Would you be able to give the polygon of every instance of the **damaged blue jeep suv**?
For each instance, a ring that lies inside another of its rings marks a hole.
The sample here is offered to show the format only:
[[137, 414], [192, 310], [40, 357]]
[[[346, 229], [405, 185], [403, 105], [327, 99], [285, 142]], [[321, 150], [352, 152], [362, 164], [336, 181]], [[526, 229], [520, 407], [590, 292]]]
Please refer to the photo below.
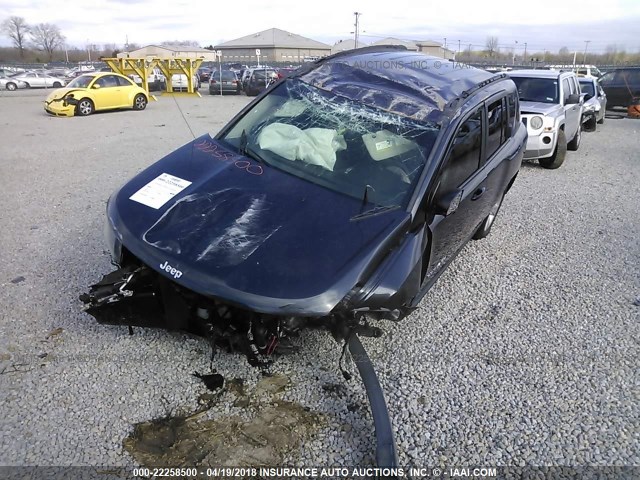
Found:
[[398, 320], [410, 313], [468, 240], [488, 236], [504, 198], [518, 175], [528, 134], [519, 117], [518, 93], [512, 80], [503, 74], [495, 74], [396, 47], [370, 47], [338, 54], [307, 64], [255, 98], [215, 136], [203, 135], [147, 168], [114, 193], [107, 205], [106, 231], [113, 258], [118, 267], [82, 296], [86, 310], [100, 322], [191, 330], [254, 358], [296, 348], [289, 338], [305, 327], [327, 328], [338, 338], [347, 338], [353, 332], [378, 336], [380, 330], [368, 324], [368, 317]]

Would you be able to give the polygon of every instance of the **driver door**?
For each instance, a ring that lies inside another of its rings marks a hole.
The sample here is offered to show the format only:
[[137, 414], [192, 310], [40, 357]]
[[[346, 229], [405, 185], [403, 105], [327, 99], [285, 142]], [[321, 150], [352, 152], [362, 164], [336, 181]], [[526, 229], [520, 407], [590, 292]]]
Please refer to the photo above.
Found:
[[[116, 76], [112, 75], [106, 75], [97, 79], [94, 83], [92, 87], [95, 105], [96, 109], [103, 109], [116, 108], [124, 106], [123, 89], [120, 85]], [[99, 88], [94, 88], [97, 84]]]
[[455, 211], [447, 215], [435, 214], [429, 226], [431, 233], [431, 254], [425, 252], [426, 270], [423, 266], [424, 278], [423, 286], [440, 272], [471, 237], [486, 215], [485, 208], [488, 198], [486, 172], [481, 168], [485, 145], [485, 131], [484, 106], [481, 106], [460, 125], [454, 136], [437, 182], [435, 201], [454, 196], [458, 191], [459, 203]]
[[574, 83], [569, 76], [563, 78], [561, 83], [562, 87], [563, 102], [565, 113], [565, 132], [567, 141], [571, 141], [576, 135], [581, 119], [581, 103], [573, 104], [567, 104], [570, 94], [579, 93], [575, 88]]

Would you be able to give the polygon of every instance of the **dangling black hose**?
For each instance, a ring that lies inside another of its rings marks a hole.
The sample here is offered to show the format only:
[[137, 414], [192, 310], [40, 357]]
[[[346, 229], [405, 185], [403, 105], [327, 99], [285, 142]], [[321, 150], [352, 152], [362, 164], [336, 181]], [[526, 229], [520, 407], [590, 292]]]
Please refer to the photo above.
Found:
[[350, 352], [359, 372], [366, 389], [374, 422], [377, 443], [376, 456], [376, 462], [378, 467], [383, 468], [398, 468], [398, 460], [395, 441], [388, 411], [383, 392], [370, 359], [367, 354], [357, 335], [353, 333], [349, 336], [348, 343]]

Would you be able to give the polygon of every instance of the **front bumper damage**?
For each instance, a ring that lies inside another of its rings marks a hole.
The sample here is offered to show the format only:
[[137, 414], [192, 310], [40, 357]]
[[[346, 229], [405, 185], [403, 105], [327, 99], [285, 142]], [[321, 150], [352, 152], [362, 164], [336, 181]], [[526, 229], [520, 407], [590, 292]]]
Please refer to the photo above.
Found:
[[60, 98], [49, 101], [44, 101], [44, 110], [51, 115], [58, 116], [71, 117], [75, 115], [77, 100], [72, 98]]
[[[273, 355], [296, 352], [297, 348], [292, 340], [303, 328], [319, 328], [328, 329], [337, 341], [344, 341], [343, 356], [348, 348], [362, 378], [371, 407], [377, 441], [376, 460], [379, 467], [397, 468], [398, 460], [393, 431], [383, 392], [374, 370], [373, 365], [360, 341], [359, 336], [380, 337], [383, 333], [380, 329], [369, 325], [364, 315], [357, 312], [342, 312], [319, 318], [269, 315], [255, 312], [192, 292], [164, 277], [140, 262], [130, 262], [125, 266], [106, 275], [97, 283], [89, 288], [89, 292], [80, 296], [80, 300], [85, 304], [84, 311], [95, 317], [99, 323], [128, 326], [132, 335], [134, 326], [165, 328], [171, 330], [185, 330], [206, 338], [212, 347], [212, 359], [217, 348], [244, 354], [251, 365], [262, 368], [268, 366]], [[345, 379], [349, 380], [351, 376], [342, 366], [342, 357], [339, 364]]]

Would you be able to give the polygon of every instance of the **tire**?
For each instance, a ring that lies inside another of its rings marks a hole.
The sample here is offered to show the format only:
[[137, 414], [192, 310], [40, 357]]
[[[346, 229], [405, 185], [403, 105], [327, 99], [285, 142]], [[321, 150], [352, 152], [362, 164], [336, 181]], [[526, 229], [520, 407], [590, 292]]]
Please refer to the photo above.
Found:
[[133, 105], [133, 109], [135, 110], [139, 110], [140, 111], [145, 109], [147, 105], [147, 99], [145, 95], [141, 94], [137, 94], [134, 99]]
[[15, 91], [17, 89], [17, 85], [15, 83], [11, 82], [10, 82], [6, 84], [6, 89], [10, 91]]
[[26, 88], [31, 88], [30, 84], [27, 82], [25, 82], [26, 86]]
[[59, 82], [54, 82], [53, 84], [53, 88], [61, 88], [62, 86], [63, 85]]
[[582, 124], [580, 124], [576, 133], [576, 134], [572, 140], [567, 145], [567, 149], [571, 151], [577, 151], [579, 148], [581, 140], [582, 128]]
[[563, 163], [566, 157], [567, 150], [567, 146], [566, 137], [563, 130], [559, 130], [558, 134], [558, 138], [556, 148], [552, 156], [548, 158], [543, 158], [537, 159], [542, 167], [548, 169], [556, 169], [560, 167]]
[[596, 131], [596, 117], [594, 114], [594, 116], [584, 123], [585, 129], [585, 131], [591, 132]]
[[596, 122], [599, 124], [604, 124], [605, 120], [606, 114], [603, 114], [602, 118]]
[[78, 103], [76, 107], [76, 115], [81, 116], [88, 116], [94, 112], [94, 104], [90, 99], [86, 98], [82, 98]]
[[488, 216], [484, 220], [478, 229], [475, 233], [473, 237], [474, 240], [478, 240], [486, 238], [489, 234], [494, 223], [498, 213], [500, 209], [504, 198], [504, 194], [502, 194], [498, 201], [493, 205], [491, 210]]

